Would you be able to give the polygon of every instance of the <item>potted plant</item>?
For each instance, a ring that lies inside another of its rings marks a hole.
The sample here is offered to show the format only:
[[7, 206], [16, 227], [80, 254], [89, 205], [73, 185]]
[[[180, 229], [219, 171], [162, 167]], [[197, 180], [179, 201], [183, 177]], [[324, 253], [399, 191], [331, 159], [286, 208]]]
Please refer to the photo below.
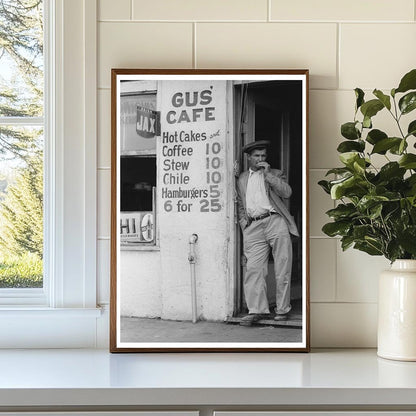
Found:
[[[354, 119], [341, 125], [341, 134], [345, 140], [340, 143], [337, 149], [342, 166], [328, 170], [327, 175], [334, 175], [335, 179], [319, 181], [319, 185], [337, 202], [337, 207], [326, 212], [332, 220], [321, 228], [325, 234], [331, 237], [340, 237], [342, 249], [354, 248], [370, 254], [383, 256], [391, 261], [391, 269], [382, 273], [380, 277], [379, 294], [378, 355], [387, 358], [405, 360], [416, 360], [416, 155], [415, 151], [416, 120], [409, 121], [407, 115], [416, 109], [416, 68], [402, 77], [398, 87], [391, 90], [389, 95], [378, 89], [374, 89], [372, 98], [366, 101], [364, 91], [359, 88], [355, 89], [356, 98]], [[373, 126], [373, 117], [381, 111], [388, 112], [394, 121], [395, 131], [385, 132]], [[375, 158], [385, 159], [385, 164], [375, 163]]]

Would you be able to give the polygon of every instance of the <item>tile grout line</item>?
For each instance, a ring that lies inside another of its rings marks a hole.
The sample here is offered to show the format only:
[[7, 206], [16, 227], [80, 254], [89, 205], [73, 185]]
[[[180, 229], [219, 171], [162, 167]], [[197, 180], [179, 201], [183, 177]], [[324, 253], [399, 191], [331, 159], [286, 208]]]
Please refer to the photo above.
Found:
[[332, 241], [335, 240], [339, 241], [341, 237], [330, 237], [324, 234], [320, 235], [309, 235], [309, 239], [312, 240], [319, 240], [323, 239]]
[[271, 0], [268, 0], [267, 7], [267, 22], [271, 22]]
[[326, 301], [311, 301], [309, 302], [314, 304], [333, 305], [376, 305], [379, 303], [376, 301], [342, 301], [338, 302]]
[[[372, 20], [314, 20], [272, 20], [268, 21], [268, 17], [265, 19], [223, 19], [225, 20], [217, 19], [206, 20], [200, 19], [153, 19], [97, 19], [98, 23], [162, 23], [170, 24], [191, 23], [209, 23], [214, 24], [218, 23], [222, 24], [243, 23], [252, 24], [265, 23], [288, 24], [298, 24], [313, 25], [317, 24], [332, 25], [343, 24], [366, 25], [383, 25], [387, 24], [392, 25], [414, 25], [414, 20], [399, 20], [395, 21], [387, 20], [380, 20], [376, 21]], [[132, 7], [131, 13], [134, 13], [134, 7]]]
[[133, 0], [130, 0], [130, 20], [133, 21]]
[[341, 24], [337, 22], [337, 31], [336, 35], [337, 47], [337, 53], [336, 57], [337, 61], [336, 63], [337, 83], [337, 90], [339, 90], [340, 85], [340, 81], [341, 55]]
[[196, 69], [197, 67], [197, 56], [196, 52], [197, 38], [197, 23], [193, 21], [192, 30], [192, 68]]

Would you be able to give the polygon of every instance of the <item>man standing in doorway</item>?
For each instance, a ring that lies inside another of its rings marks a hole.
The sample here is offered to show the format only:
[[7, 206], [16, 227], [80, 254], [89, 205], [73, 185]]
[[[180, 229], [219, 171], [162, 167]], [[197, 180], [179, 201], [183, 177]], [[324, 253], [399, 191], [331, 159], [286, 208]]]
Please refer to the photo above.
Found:
[[247, 154], [248, 165], [249, 169], [241, 174], [238, 179], [237, 189], [239, 222], [243, 233], [244, 254], [247, 260], [247, 267], [243, 282], [245, 298], [249, 312], [239, 324], [246, 326], [250, 326], [270, 313], [267, 295], [266, 279], [268, 268], [268, 261], [270, 250], [272, 250], [276, 283], [276, 304], [274, 320], [279, 321], [287, 319], [288, 314], [291, 309], [290, 298], [292, 259], [292, 246], [290, 234], [300, 236], [293, 218], [290, 214], [283, 201], [291, 196], [292, 191], [281, 170], [272, 169], [266, 161], [269, 141], [262, 140], [250, 143], [243, 147], [243, 152]]

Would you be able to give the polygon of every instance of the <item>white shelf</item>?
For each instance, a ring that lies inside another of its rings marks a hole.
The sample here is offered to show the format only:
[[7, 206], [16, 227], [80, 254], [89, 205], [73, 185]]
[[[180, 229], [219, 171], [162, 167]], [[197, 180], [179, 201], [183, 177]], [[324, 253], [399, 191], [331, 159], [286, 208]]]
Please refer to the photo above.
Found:
[[132, 406], [136, 409], [146, 406], [179, 406], [192, 407], [209, 406], [214, 408], [228, 406], [271, 406], [275, 408], [295, 406], [357, 406], [376, 407], [409, 406], [416, 409], [416, 363], [395, 362], [377, 358], [375, 350], [316, 350], [310, 353], [233, 353], [119, 354], [111, 354], [103, 350], [0, 350], [0, 409], [37, 408], [61, 408], [67, 406], [92, 406], [109, 407]]

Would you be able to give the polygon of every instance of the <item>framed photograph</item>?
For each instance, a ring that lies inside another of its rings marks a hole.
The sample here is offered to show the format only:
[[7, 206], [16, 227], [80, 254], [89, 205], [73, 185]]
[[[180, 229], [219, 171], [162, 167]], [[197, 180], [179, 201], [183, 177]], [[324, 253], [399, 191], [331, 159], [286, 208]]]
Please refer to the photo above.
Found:
[[308, 70], [182, 70], [112, 69], [112, 116], [111, 300], [110, 352], [130, 352], [309, 351], [308, 136]]

